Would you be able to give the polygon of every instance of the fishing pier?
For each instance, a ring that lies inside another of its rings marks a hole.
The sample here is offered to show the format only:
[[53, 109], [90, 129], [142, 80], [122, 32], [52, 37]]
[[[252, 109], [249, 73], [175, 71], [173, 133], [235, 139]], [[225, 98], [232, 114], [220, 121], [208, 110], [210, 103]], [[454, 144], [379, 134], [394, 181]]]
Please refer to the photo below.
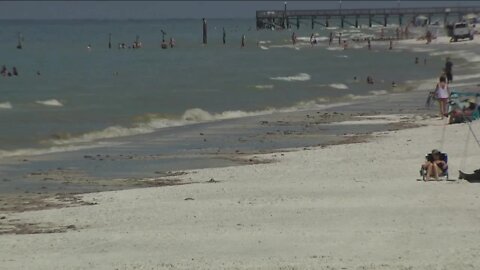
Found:
[[360, 22], [364, 22], [369, 28], [373, 25], [381, 25], [386, 26], [394, 22], [400, 26], [413, 22], [420, 17], [424, 17], [428, 25], [432, 22], [432, 18], [440, 18], [446, 26], [449, 20], [460, 21], [464, 15], [473, 13], [477, 14], [480, 13], [480, 6], [458, 7], [408, 8], [357, 9], [334, 9], [312, 10], [287, 10], [286, 3], [284, 10], [261, 10], [256, 12], [256, 22], [257, 30], [264, 29], [287, 29], [293, 27], [299, 29], [301, 25], [310, 26], [313, 30], [316, 24], [322, 27], [328, 27], [337, 26], [343, 28], [347, 26], [361, 27]]

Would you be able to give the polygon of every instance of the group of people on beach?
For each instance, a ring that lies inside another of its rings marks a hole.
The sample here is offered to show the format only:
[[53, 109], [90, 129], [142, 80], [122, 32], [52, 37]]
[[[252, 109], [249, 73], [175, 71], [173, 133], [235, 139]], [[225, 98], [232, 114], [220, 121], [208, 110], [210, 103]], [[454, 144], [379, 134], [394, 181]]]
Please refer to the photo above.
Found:
[[[463, 105], [459, 106], [453, 106], [449, 112], [448, 109], [448, 104], [455, 105], [455, 102], [452, 103], [452, 93], [448, 85], [453, 81], [453, 64], [450, 58], [447, 57], [442, 73], [436, 86], [434, 91], [429, 93], [429, 98], [432, 97], [438, 101], [439, 105], [440, 118], [449, 117], [449, 124], [457, 123], [461, 123], [466, 121], [470, 121], [474, 112], [479, 109], [476, 99], [470, 98], [463, 101]], [[445, 175], [448, 169], [446, 155], [442, 153], [438, 150], [434, 149], [427, 157], [428, 157], [426, 161], [422, 166], [422, 170], [424, 170], [425, 182], [433, 179], [438, 181], [440, 176]], [[464, 179], [470, 182], [480, 182], [480, 168], [470, 175], [459, 170], [459, 179]]]
[[4, 65], [3, 64], [0, 71], [0, 75], [4, 77], [8, 77], [17, 76], [19, 75], [18, 72], [17, 68], [14, 66], [11, 71], [8, 71], [7, 67]]

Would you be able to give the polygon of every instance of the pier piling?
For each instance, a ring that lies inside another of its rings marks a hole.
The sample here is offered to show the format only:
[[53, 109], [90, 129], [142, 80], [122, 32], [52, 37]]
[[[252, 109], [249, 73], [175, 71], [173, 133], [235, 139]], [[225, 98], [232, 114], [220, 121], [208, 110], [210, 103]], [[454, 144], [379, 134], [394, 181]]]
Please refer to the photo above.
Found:
[[202, 19], [203, 25], [203, 44], [205, 44], [206, 46], [207, 42], [207, 22], [205, 18]]

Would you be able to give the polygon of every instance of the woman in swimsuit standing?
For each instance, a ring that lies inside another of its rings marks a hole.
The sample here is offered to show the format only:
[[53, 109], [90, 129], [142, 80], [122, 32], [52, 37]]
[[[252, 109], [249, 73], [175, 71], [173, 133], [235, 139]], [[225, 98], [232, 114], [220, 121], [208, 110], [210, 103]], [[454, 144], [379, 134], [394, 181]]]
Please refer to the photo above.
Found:
[[443, 117], [447, 116], [447, 103], [450, 96], [450, 90], [446, 82], [446, 78], [442, 75], [439, 80], [439, 82], [436, 87], [435, 94], [439, 102], [441, 119], [443, 119]]

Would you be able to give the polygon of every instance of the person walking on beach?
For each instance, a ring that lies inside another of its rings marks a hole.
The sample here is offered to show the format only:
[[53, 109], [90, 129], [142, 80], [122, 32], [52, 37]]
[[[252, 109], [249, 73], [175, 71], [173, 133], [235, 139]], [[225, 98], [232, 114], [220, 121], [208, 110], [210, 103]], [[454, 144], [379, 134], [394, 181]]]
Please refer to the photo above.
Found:
[[426, 33], [426, 39], [427, 43], [425, 44], [430, 44], [432, 40], [432, 34], [430, 30], [429, 29]]
[[367, 43], [368, 49], [371, 50], [371, 40], [372, 39], [368, 38]]
[[291, 38], [293, 46], [294, 45], [296, 44], [297, 38], [295, 32], [293, 32]]
[[242, 35], [241, 44], [241, 48], [245, 47], [245, 38], [246, 40], [245, 34]]
[[445, 69], [446, 77], [447, 79], [447, 83], [451, 83], [453, 80], [453, 75], [452, 70], [453, 64], [450, 59], [449, 57], [446, 58]]
[[435, 93], [437, 100], [438, 98], [441, 119], [442, 119], [447, 116], [447, 102], [450, 96], [450, 90], [446, 82], [446, 78], [442, 75], [439, 80], [439, 82], [436, 86]]
[[393, 42], [390, 38], [389, 45], [389, 50], [392, 50], [393, 48]]
[[333, 32], [330, 32], [329, 37], [329, 46], [332, 44], [333, 40]]

